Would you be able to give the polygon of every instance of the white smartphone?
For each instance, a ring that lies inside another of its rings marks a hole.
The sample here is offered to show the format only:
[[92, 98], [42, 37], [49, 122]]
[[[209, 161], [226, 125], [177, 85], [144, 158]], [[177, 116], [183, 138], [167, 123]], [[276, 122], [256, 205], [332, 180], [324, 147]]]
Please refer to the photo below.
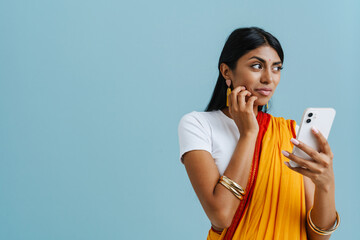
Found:
[[[333, 122], [335, 117], [336, 111], [332, 108], [308, 108], [304, 111], [301, 122], [300, 127], [297, 134], [297, 139], [302, 142], [314, 149], [320, 151], [317, 140], [314, 135], [311, 131], [311, 127], [313, 126], [321, 132], [323, 136], [327, 139], [329, 135], [331, 128]], [[305, 159], [309, 160], [312, 158], [300, 149], [294, 146], [292, 153], [295, 155]], [[289, 162], [290, 166], [295, 167], [300, 167], [297, 163], [291, 160]]]

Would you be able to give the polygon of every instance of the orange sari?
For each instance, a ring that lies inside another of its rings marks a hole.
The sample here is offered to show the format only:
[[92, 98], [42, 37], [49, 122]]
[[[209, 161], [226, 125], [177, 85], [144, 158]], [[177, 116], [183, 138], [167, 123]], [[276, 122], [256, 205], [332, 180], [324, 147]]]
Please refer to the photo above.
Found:
[[230, 226], [224, 229], [220, 235], [211, 228], [208, 233], [207, 240], [228, 240], [232, 239], [239, 240], [269, 240], [280, 239], [303, 240], [307, 240], [306, 229], [306, 219], [305, 192], [302, 175], [289, 169], [283, 162], [289, 160], [281, 154], [281, 150], [292, 151], [293, 145], [290, 141], [291, 137], [296, 137], [295, 130], [296, 122], [293, 120], [286, 120], [281, 117], [273, 117], [272, 115], [259, 111], [257, 117], [259, 125], [259, 131], [256, 142], [255, 150], [246, 191], [247, 193], [241, 201]]

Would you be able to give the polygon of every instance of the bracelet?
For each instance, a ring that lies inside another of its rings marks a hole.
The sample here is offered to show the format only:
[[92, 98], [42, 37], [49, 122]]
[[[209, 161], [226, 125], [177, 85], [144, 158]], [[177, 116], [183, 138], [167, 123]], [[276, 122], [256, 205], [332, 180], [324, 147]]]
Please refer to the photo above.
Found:
[[224, 175], [222, 175], [218, 182], [220, 183], [234, 194], [238, 199], [243, 200], [243, 192], [245, 195], [245, 191], [241, 188], [242, 187], [230, 179]]
[[219, 182], [234, 194], [238, 199], [243, 200], [243, 196], [234, 188], [225, 182], [226, 181], [220, 180]]
[[340, 218], [338, 213], [336, 210], [336, 223], [332, 228], [327, 230], [318, 228], [312, 221], [310, 215], [311, 211], [313, 207], [309, 210], [307, 217], [308, 223], [311, 229], [315, 232], [321, 235], [329, 235], [333, 233], [338, 227], [340, 223]]
[[240, 194], [244, 196], [245, 194], [245, 190], [237, 183], [224, 175], [219, 179], [226, 181], [224, 182], [226, 182], [231, 186], [235, 188]]

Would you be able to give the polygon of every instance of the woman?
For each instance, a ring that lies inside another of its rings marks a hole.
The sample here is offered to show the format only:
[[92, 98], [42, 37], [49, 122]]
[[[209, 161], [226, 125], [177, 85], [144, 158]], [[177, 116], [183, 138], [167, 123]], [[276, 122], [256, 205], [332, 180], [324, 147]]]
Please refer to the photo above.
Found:
[[[269, 101], [279, 83], [283, 61], [283, 52], [279, 41], [269, 33], [259, 28], [253, 27], [235, 29], [228, 38], [222, 51], [218, 64], [219, 76], [210, 102], [205, 112], [191, 112], [183, 116], [179, 124], [180, 158], [185, 167], [191, 183], [211, 224], [207, 240], [222, 239], [312, 239], [329, 239], [332, 232], [337, 228], [340, 219], [335, 207], [335, 182], [332, 164], [333, 154], [327, 141], [318, 130], [313, 129], [313, 133], [320, 145], [320, 153], [295, 139], [298, 126], [294, 120], [275, 117], [266, 112]], [[291, 154], [294, 144], [312, 157], [313, 162], [302, 159]], [[291, 159], [303, 167], [293, 168], [287, 163]]]

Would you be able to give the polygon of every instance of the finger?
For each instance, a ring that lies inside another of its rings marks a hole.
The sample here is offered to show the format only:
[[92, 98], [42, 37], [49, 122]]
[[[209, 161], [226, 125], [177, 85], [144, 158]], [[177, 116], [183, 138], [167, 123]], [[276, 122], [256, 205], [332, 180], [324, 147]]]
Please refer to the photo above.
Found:
[[245, 107], [246, 105], [245, 96], [250, 96], [251, 94], [252, 93], [247, 90], [244, 90], [242, 91], [239, 93], [238, 93], [237, 97], [238, 105], [241, 107]]
[[322, 152], [323, 152], [328, 155], [332, 155], [331, 149], [329, 144], [327, 140], [320, 131], [313, 126], [312, 129], [312, 131], [318, 141]]
[[251, 96], [248, 101], [247, 104], [248, 107], [252, 109], [253, 109], [254, 102], [259, 98], [256, 96]]
[[301, 174], [310, 178], [311, 180], [313, 177], [313, 173], [310, 171], [301, 167], [291, 167], [289, 163], [288, 162], [284, 162], [286, 166], [292, 170], [297, 172]]
[[238, 107], [237, 96], [240, 91], [244, 90], [244, 87], [243, 86], [239, 86], [235, 88], [234, 88], [229, 96], [231, 98], [231, 102], [233, 107], [233, 109], [237, 111], [238, 109]]
[[295, 162], [301, 166], [305, 167], [305, 168], [314, 173], [319, 173], [321, 172], [318, 167], [317, 163], [310, 160], [307, 160], [299, 157], [293, 154], [288, 152], [289, 151], [282, 150], [283, 155], [289, 159], [293, 160]]
[[244, 86], [239, 86], [235, 87], [232, 91], [238, 92], [242, 90], [246, 90], [246, 87]]
[[313, 159], [317, 162], [323, 162], [323, 159], [322, 161], [320, 153], [316, 150], [312, 148], [304, 143], [294, 138], [290, 138], [292, 139], [290, 140], [295, 146], [303, 151]]

